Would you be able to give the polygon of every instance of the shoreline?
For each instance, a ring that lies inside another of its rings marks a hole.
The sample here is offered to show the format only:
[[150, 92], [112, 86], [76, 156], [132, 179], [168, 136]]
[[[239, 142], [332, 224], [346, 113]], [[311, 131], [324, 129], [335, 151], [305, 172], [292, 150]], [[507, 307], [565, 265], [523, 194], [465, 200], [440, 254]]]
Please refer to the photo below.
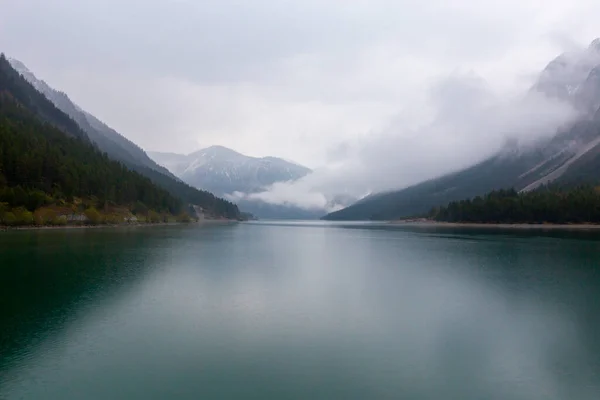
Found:
[[149, 223], [110, 224], [88, 225], [82, 224], [84, 225], [40, 226], [33, 225], [23, 226], [10, 226], [0, 225], [0, 232], [39, 230], [57, 230], [80, 229], [127, 228], [155, 227], [166, 226], [185, 226], [202, 225], [221, 224], [239, 222], [235, 220], [217, 220], [219, 219], [209, 220], [205, 219], [197, 222], [171, 222]]
[[428, 221], [430, 220], [419, 221], [401, 220], [395, 220], [388, 222], [391, 224], [401, 226], [424, 228], [430, 227], [435, 228], [474, 228], [497, 229], [533, 230], [600, 230], [600, 224], [583, 223], [573, 224], [545, 224], [533, 223], [529, 224], [525, 223], [516, 223], [512, 224], [504, 223], [478, 223], [456, 222]]

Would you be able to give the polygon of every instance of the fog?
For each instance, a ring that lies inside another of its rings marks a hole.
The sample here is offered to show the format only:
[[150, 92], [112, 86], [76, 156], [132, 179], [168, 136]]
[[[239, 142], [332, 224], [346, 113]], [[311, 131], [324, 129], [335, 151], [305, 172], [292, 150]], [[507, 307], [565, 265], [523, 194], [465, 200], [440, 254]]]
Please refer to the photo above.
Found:
[[240, 2], [231, 0], [136, 0], [124, 2], [115, 0], [0, 0], [0, 51], [25, 63], [33, 72], [145, 150], [186, 153], [213, 145], [222, 145], [251, 156], [274, 156], [296, 161], [316, 171], [295, 184], [278, 184], [258, 194], [233, 194], [233, 198], [254, 198], [276, 203], [289, 202], [306, 208], [337, 209], [339, 196], [355, 198], [371, 192], [406, 186], [471, 164], [495, 152], [508, 138], [517, 137], [523, 144], [551, 134], [574, 116], [569, 106], [526, 93], [548, 62], [562, 52], [580, 48], [598, 35], [596, 16], [600, 14], [600, 2], [589, 0], [565, 2], [561, 0], [454, 1], [380, 0], [327, 1], [305, 0]]
[[[250, 194], [235, 193], [232, 199], [254, 199], [276, 204], [289, 204], [305, 208], [335, 210], [344, 205], [336, 201], [336, 196], [343, 195], [350, 198], [360, 198], [370, 193], [398, 189], [472, 165], [497, 153], [509, 141], [526, 150], [555, 135], [560, 128], [568, 126], [579, 114], [571, 104], [546, 96], [540, 92], [530, 91], [517, 96], [503, 97], [496, 95], [482, 79], [472, 74], [454, 74], [438, 82], [430, 88], [428, 97], [423, 103], [399, 113], [384, 129], [354, 140], [343, 141], [331, 152], [328, 166], [316, 170], [311, 174], [295, 182], [277, 183], [263, 192]], [[414, 119], [421, 113], [421, 120]]]

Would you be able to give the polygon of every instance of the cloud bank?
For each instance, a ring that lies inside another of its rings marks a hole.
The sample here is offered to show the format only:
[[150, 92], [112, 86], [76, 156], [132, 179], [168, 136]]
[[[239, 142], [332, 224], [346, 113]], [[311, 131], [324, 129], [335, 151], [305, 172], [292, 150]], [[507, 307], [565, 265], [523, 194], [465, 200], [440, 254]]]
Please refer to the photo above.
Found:
[[336, 202], [336, 196], [344, 195], [349, 199], [362, 197], [366, 194], [400, 188], [475, 164], [496, 153], [509, 141], [518, 143], [521, 148], [527, 148], [546, 138], [552, 137], [560, 127], [574, 120], [578, 115], [577, 111], [569, 104], [533, 91], [516, 96], [503, 97], [493, 93], [485, 82], [473, 73], [463, 74], [454, 74], [438, 82], [430, 88], [426, 101], [400, 113], [382, 130], [354, 140], [341, 141], [330, 153], [330, 161], [327, 166], [295, 182], [279, 183], [267, 188], [264, 192], [251, 194], [235, 193], [234, 199], [259, 200], [275, 204], [286, 204], [312, 209], [335, 210], [346, 204]]
[[0, 50], [24, 62], [40, 77], [71, 96], [75, 101], [145, 149], [185, 153], [217, 143], [256, 157], [271, 155], [295, 160], [312, 168], [329, 167], [331, 153], [344, 142], [383, 132], [398, 111], [422, 112], [412, 105], [425, 103], [428, 88], [453, 71], [475, 71], [492, 86], [492, 91], [513, 94], [523, 88], [548, 60], [565, 49], [598, 37], [596, 16], [600, 14], [600, 2], [589, 0], [545, 0], [458, 0], [451, 2], [443, 0], [325, 0], [257, 0], [250, 2], [227, 0], [55, 0], [0, 1]]

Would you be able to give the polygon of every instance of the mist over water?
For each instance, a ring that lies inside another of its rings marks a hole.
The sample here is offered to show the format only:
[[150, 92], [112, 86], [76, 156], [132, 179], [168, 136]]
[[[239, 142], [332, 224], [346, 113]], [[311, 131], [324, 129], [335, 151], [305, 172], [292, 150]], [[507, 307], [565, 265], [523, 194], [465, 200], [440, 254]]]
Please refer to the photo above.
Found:
[[406, 230], [378, 224], [268, 223], [261, 222], [209, 227], [178, 227], [5, 233], [0, 239], [0, 399], [280, 398], [291, 399], [319, 398], [500, 399], [596, 399], [600, 393], [600, 251], [598, 234], [448, 230]]

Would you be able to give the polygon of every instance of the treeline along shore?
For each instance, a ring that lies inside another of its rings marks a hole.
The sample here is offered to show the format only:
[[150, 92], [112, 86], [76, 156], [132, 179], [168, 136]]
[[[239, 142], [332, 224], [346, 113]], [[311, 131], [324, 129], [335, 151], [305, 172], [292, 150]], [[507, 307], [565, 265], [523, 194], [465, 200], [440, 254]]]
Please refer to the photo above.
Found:
[[414, 223], [434, 223], [458, 226], [492, 226], [526, 228], [538, 226], [562, 226], [570, 228], [577, 228], [592, 229], [600, 227], [600, 187], [591, 185], [582, 185], [574, 187], [543, 187], [537, 190], [528, 192], [518, 192], [514, 189], [500, 190], [493, 191], [483, 196], [452, 202], [445, 206], [433, 208], [427, 215], [395, 222]]

